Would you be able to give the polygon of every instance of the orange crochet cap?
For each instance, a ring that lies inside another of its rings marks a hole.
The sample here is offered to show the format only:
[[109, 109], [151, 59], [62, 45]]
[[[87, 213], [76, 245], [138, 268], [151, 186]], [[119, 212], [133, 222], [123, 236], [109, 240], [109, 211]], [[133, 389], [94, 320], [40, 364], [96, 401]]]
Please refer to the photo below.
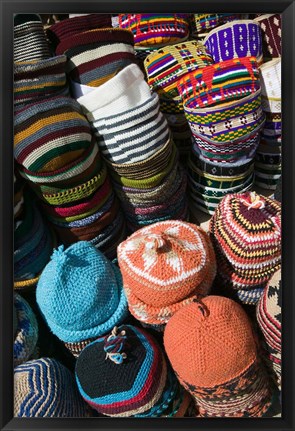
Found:
[[259, 360], [256, 339], [248, 316], [239, 304], [228, 298], [210, 295], [197, 302], [194, 302], [182, 308], [170, 319], [165, 328], [164, 337], [164, 346], [169, 359], [182, 385], [194, 396], [200, 411], [200, 416], [260, 416], [269, 408], [271, 395], [268, 378]]
[[118, 262], [123, 278], [123, 284], [128, 301], [130, 311], [137, 319], [150, 324], [163, 324], [182, 306], [190, 302], [198, 296], [204, 296], [208, 294], [216, 274], [216, 262], [213, 247], [208, 235], [199, 227], [193, 224], [181, 221], [169, 220], [170, 221], [159, 222], [135, 232], [118, 246]]

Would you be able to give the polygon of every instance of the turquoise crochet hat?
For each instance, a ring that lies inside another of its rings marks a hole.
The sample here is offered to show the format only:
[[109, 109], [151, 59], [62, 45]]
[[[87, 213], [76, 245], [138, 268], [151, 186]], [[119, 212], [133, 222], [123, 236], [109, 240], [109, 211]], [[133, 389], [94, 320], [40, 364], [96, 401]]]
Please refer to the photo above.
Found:
[[85, 241], [79, 241], [65, 250], [63, 245], [53, 252], [51, 260], [44, 269], [37, 285], [36, 294], [37, 303], [50, 329], [60, 340], [70, 343], [76, 343], [87, 339], [104, 335], [115, 326], [123, 322], [128, 315], [128, 307], [126, 297], [123, 290], [123, 285], [120, 270], [89, 242]]

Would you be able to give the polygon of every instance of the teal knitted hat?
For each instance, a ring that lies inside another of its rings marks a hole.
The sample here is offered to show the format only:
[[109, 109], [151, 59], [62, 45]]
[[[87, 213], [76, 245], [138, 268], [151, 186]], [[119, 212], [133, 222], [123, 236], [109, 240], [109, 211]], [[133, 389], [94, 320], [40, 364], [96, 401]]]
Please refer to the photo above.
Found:
[[119, 269], [88, 241], [79, 241], [65, 250], [63, 245], [53, 252], [51, 260], [44, 269], [39, 280], [36, 291], [36, 298], [40, 309], [51, 331], [61, 340], [65, 342], [79, 342], [87, 339], [104, 335], [115, 326], [123, 322], [128, 314], [127, 300], [123, 291], [122, 277]]

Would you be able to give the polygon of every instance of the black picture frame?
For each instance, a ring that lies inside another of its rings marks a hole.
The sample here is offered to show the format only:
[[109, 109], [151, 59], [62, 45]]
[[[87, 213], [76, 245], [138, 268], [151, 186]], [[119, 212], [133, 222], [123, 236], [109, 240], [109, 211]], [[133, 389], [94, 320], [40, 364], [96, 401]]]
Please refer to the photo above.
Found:
[[[60, 1], [52, 0], [48, 2], [0, 0], [1, 64], [0, 84], [1, 104], [0, 178], [1, 209], [0, 214], [0, 272], [1, 280], [0, 317], [1, 321], [0, 338], [0, 424], [1, 430], [9, 431], [22, 429], [55, 430], [95, 429], [100, 430], [157, 430], [191, 429], [219, 431], [232, 429], [237, 430], [295, 430], [294, 367], [295, 356], [294, 329], [294, 316], [295, 304], [294, 300], [295, 274], [294, 234], [295, 176], [294, 140], [295, 99], [294, 88], [295, 66], [295, 0], [249, 0], [245, 1], [229, 0], [225, 2], [218, 0], [208, 0], [203, 2], [171, 0], [161, 1], [149, 0], [145, 3], [130, 0], [124, 3], [117, 0], [99, 1]], [[91, 418], [87, 419], [65, 418], [56, 419], [26, 418], [13, 418], [13, 337], [12, 333], [13, 323], [12, 315], [13, 305], [13, 14], [18, 13], [115, 13], [122, 12], [195, 12], [282, 13], [282, 109], [283, 121], [282, 144], [282, 265], [283, 301], [282, 325], [283, 329], [282, 384], [282, 418], [238, 419], [192, 419], [188, 418], [168, 419]]]

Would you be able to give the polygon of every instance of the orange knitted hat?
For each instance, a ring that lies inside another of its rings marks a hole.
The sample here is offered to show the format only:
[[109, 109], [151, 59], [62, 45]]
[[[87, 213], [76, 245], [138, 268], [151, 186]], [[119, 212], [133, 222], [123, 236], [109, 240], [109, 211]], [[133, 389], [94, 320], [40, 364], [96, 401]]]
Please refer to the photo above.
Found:
[[260, 416], [267, 410], [270, 405], [271, 392], [269, 388], [269, 381], [259, 360], [256, 340], [248, 317], [240, 305], [231, 299], [211, 295], [198, 302], [194, 302], [180, 309], [167, 323], [164, 334], [164, 346], [170, 361], [180, 381], [187, 390], [193, 394], [200, 409], [201, 416]]
[[169, 220], [170, 221], [159, 222], [147, 227], [138, 230], [118, 246], [118, 263], [120, 267], [123, 279], [123, 283], [131, 313], [139, 320], [152, 324], [162, 324], [167, 322], [171, 315], [175, 313], [178, 308], [190, 302], [198, 296], [204, 296], [208, 294], [216, 273], [216, 263], [213, 248], [208, 235], [199, 227], [193, 224], [181, 221]]

